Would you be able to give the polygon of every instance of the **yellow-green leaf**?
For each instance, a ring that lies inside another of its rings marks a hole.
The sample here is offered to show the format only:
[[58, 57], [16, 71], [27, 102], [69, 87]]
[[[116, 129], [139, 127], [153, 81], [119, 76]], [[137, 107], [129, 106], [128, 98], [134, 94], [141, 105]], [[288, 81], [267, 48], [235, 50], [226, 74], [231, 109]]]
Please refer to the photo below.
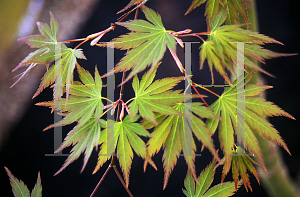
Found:
[[180, 113], [174, 109], [171, 105], [184, 100], [184, 95], [179, 93], [181, 91], [171, 91], [170, 89], [177, 85], [181, 81], [183, 80], [183, 77], [164, 78], [164, 79], [153, 81], [156, 71], [157, 66], [153, 70], [146, 72], [139, 83], [139, 81], [137, 76], [134, 77], [133, 84], [133, 88], [135, 92], [135, 97], [129, 105], [130, 117], [134, 118], [138, 112], [144, 118], [156, 124], [154, 112], [156, 112], [167, 115], [171, 114], [175, 115], [179, 115]]
[[[200, 118], [192, 113], [193, 112], [198, 115], [204, 118], [218, 118], [211, 112], [206, 109], [202, 108], [201, 103], [192, 103], [190, 107], [182, 103], [178, 103], [173, 106], [173, 108], [182, 113], [186, 113], [186, 116], [176, 115], [164, 115], [157, 113], [156, 118], [158, 123], [156, 126], [148, 123], [151, 121], [144, 120], [142, 124], [149, 128], [155, 126], [154, 130], [151, 135], [153, 136], [147, 143], [148, 147], [147, 148], [148, 154], [150, 158], [161, 149], [162, 145], [164, 148], [164, 153], [163, 158], [165, 174], [164, 179], [164, 188], [166, 187], [169, 177], [173, 169], [176, 164], [180, 153], [183, 151], [186, 162], [195, 180], [196, 179], [194, 162], [195, 156], [196, 147], [192, 135], [193, 133], [197, 138], [198, 140], [202, 142], [203, 146], [207, 147], [218, 161], [219, 158], [213, 144], [211, 137], [211, 132], [207, 129], [205, 125]], [[145, 162], [148, 163], [147, 159]], [[187, 107], [187, 110], [184, 108]]]
[[173, 50], [171, 51], [176, 51], [176, 42], [174, 37], [167, 32], [162, 23], [160, 15], [151, 9], [146, 7], [147, 6], [142, 6], [142, 9], [148, 21], [140, 20], [133, 20], [125, 22], [119, 22], [115, 24], [123, 26], [133, 32], [126, 35], [121, 36], [112, 40], [111, 42], [114, 43], [114, 47], [122, 50], [126, 50], [130, 49], [117, 65], [115, 69], [107, 73], [108, 76], [116, 72], [131, 70], [130, 74], [128, 76], [124, 82], [127, 81], [138, 73], [144, 70], [148, 65], [153, 69], [162, 58], [166, 50], [166, 46], [167, 47]]
[[[144, 142], [138, 135], [143, 136], [150, 137], [149, 132], [142, 126], [138, 123], [131, 122], [130, 117], [127, 115], [122, 121], [118, 122], [114, 122], [114, 129], [112, 130], [113, 134], [111, 133], [105, 133], [105, 137], [101, 137], [99, 143], [102, 144], [99, 154], [98, 161], [97, 165], [93, 173], [99, 170], [100, 167], [109, 159], [111, 154], [106, 156], [108, 148], [107, 149], [108, 144], [114, 141], [115, 145], [113, 149], [117, 148], [117, 157], [120, 163], [122, 171], [124, 175], [126, 185], [128, 188], [130, 171], [133, 155], [132, 148], [140, 157], [145, 158], [146, 156], [146, 146]], [[110, 135], [113, 136], [113, 140], [107, 140], [106, 135]], [[138, 116], [133, 120], [135, 121], [139, 118]], [[107, 131], [107, 129], [103, 131]]]
[[[230, 165], [234, 157], [231, 156], [236, 137], [236, 131], [237, 124], [243, 124], [245, 129], [245, 149], [256, 156], [261, 167], [265, 169], [264, 163], [259, 145], [254, 133], [254, 132], [263, 137], [280, 145], [289, 153], [290, 153], [286, 145], [275, 128], [263, 117], [268, 116], [277, 116], [282, 115], [294, 119], [291, 115], [281, 109], [277, 106], [270, 102], [268, 102], [257, 96], [266, 89], [271, 88], [271, 86], [247, 85], [249, 81], [255, 72], [251, 72], [245, 76], [245, 104], [244, 113], [245, 121], [241, 122], [236, 120], [237, 109], [237, 89], [235, 80], [232, 87], [226, 87], [223, 93], [218, 100], [209, 107], [216, 115], [220, 115], [225, 120], [213, 119], [209, 119], [207, 122], [207, 127], [215, 130], [219, 123], [219, 136], [221, 147], [226, 159], [223, 173], [226, 174], [230, 171]], [[239, 103], [244, 101], [238, 101]]]

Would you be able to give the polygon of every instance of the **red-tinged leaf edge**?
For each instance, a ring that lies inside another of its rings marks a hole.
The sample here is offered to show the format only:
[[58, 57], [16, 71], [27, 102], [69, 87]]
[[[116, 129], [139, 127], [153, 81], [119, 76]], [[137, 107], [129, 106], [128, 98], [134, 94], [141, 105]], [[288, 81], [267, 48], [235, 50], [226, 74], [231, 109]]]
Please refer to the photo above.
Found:
[[144, 1], [145, 0], [131, 0], [128, 5], [124, 7], [124, 8], [117, 12], [117, 14], [121, 13], [125, 11], [134, 5], [135, 5]]
[[14, 87], [17, 83], [29, 73], [37, 64], [36, 63], [32, 63], [25, 71], [14, 77], [15, 78], [19, 76], [21, 76], [16, 80], [18, 81], [14, 82], [14, 84], [10, 86], [10, 88]]
[[[19, 190], [20, 193], [21, 191], [22, 196], [27, 196], [29, 197], [30, 195], [30, 190], [29, 192], [28, 188], [22, 180], [18, 180], [11, 172], [8, 168], [4, 166], [4, 167], [6, 171], [8, 176], [9, 176], [10, 182], [12, 189], [13, 194], [15, 195], [15, 192], [18, 192], [14, 190]], [[24, 187], [22, 188], [26, 190], [27, 191], [23, 191], [20, 187]], [[17, 188], [14, 188], [14, 184], [16, 184]], [[28, 194], [23, 195], [23, 192]]]
[[192, 4], [190, 6], [184, 15], [186, 15], [192, 11], [192, 10], [196, 8], [202, 4], [206, 2], [206, 0], [200, 0], [196, 1], [198, 0], [193, 0]]
[[30, 36], [18, 39], [19, 42], [22, 42], [26, 44], [32, 48], [40, 48], [46, 45], [50, 45], [45, 43], [45, 42], [49, 41], [49, 39], [41, 35], [32, 35]]
[[52, 13], [53, 12], [49, 11], [50, 15], [50, 25], [52, 34], [55, 39], [57, 38], [58, 28], [59, 30], [59, 25], [56, 19]]

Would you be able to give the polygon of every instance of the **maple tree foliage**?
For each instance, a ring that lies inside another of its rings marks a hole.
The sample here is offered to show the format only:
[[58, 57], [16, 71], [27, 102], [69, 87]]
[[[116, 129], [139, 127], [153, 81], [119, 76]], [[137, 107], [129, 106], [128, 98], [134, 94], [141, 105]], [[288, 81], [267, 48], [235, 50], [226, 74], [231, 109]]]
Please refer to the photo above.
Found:
[[[244, 150], [239, 146], [237, 146], [235, 150], [232, 151], [232, 157], [230, 158], [225, 158], [231, 160], [232, 172], [232, 176], [234, 180], [235, 186], [235, 188], [236, 192], [238, 188], [239, 174], [240, 176], [243, 181], [245, 189], [248, 191], [248, 187], [252, 192], [252, 190], [250, 183], [249, 176], [247, 173], [247, 170], [251, 172], [255, 177], [258, 182], [259, 183], [260, 183], [259, 179], [258, 174], [253, 164], [257, 164], [251, 157], [251, 155]], [[223, 183], [226, 173], [226, 168], [224, 164], [221, 183]]]
[[65, 98], [62, 98], [61, 104], [54, 100], [55, 101], [37, 103], [36, 105], [49, 107], [57, 110], [61, 109], [62, 113], [65, 117], [60, 121], [43, 129], [46, 130], [58, 126], [63, 126], [75, 122], [79, 123], [68, 134], [60, 148], [55, 152], [59, 152], [66, 147], [71, 145], [75, 145], [71, 151], [71, 153], [63, 166], [56, 174], [60, 172], [81, 155], [81, 153], [85, 151], [85, 155], [84, 164], [82, 168], [82, 172], [85, 167], [94, 147], [97, 147], [99, 142], [101, 128], [105, 128], [106, 126], [105, 120], [100, 119], [103, 114], [103, 108], [104, 106], [102, 102], [103, 97], [101, 96], [102, 86], [102, 82], [97, 68], [95, 68], [95, 78], [94, 80], [90, 73], [78, 65], [78, 70], [79, 76], [84, 85], [80, 82], [75, 82], [70, 92], [69, 101], [65, 105]]
[[[236, 127], [237, 124], [244, 124], [245, 128], [244, 135], [245, 133], [245, 147], [248, 151], [256, 156], [261, 167], [266, 171], [260, 147], [254, 132], [260, 136], [281, 145], [290, 155], [290, 152], [278, 132], [264, 117], [267, 116], [285, 116], [294, 119], [291, 115], [272, 103], [265, 100], [258, 95], [266, 89], [273, 88], [270, 86], [248, 84], [250, 80], [255, 73], [255, 70], [245, 76], [245, 107], [244, 111], [245, 121], [243, 122], [237, 121], [236, 114], [238, 109], [237, 106], [237, 102], [244, 102], [237, 100], [237, 87], [236, 85], [237, 81], [236, 79], [232, 86], [226, 87], [222, 95], [209, 107], [216, 115], [221, 117], [224, 120], [212, 119], [207, 120], [207, 127], [213, 132], [215, 132], [218, 126], [219, 140], [226, 159], [224, 165], [223, 176], [229, 173], [231, 161], [231, 159], [233, 163], [236, 156], [231, 156], [235, 145]], [[242, 166], [241, 161], [238, 165]], [[243, 179], [245, 184], [247, 180]], [[237, 181], [236, 177], [234, 181]], [[250, 189], [250, 184], [248, 184]]]
[[[112, 24], [109, 28], [84, 38], [61, 42], [57, 41], [58, 22], [50, 11], [50, 25], [37, 22], [40, 34], [18, 39], [36, 50], [23, 59], [14, 71], [24, 66], [29, 66], [12, 86], [16, 85], [20, 80], [39, 64], [46, 64], [47, 70], [34, 97], [50, 85], [56, 91], [61, 89], [63, 94], [58, 96], [51, 101], [37, 103], [36, 105], [48, 107], [62, 115], [63, 119], [45, 128], [44, 130], [76, 123], [75, 127], [69, 132], [56, 152], [61, 152], [65, 147], [73, 146], [67, 159], [55, 175], [61, 172], [84, 153], [83, 171], [94, 149], [99, 152], [98, 161], [93, 173], [97, 172], [110, 158], [111, 162], [108, 171], [114, 164], [114, 157], [118, 159], [125, 181], [124, 186], [128, 193], [129, 177], [134, 153], [144, 159], [144, 171], [148, 163], [157, 169], [152, 157], [162, 149], [164, 152], [162, 157], [164, 172], [163, 189], [167, 186], [168, 181], [181, 152], [189, 169], [184, 183], [186, 190], [182, 191], [187, 197], [230, 196], [243, 184], [247, 191], [252, 190], [249, 179], [248, 171], [254, 175], [259, 183], [259, 177], [253, 165], [259, 165], [266, 170], [260, 147], [254, 133], [281, 146], [290, 154], [289, 150], [277, 130], [264, 118], [268, 116], [285, 116], [294, 120], [292, 116], [274, 104], [261, 98], [260, 94], [271, 86], [249, 84], [250, 80], [257, 70], [271, 76], [254, 62], [255, 59], [264, 64], [265, 59], [291, 55], [278, 53], [265, 49], [261, 45], [268, 43], [281, 43], [260, 33], [243, 29], [238, 19], [239, 14], [248, 24], [248, 16], [245, 0], [194, 0], [186, 14], [206, 2], [207, 32], [193, 33], [188, 29], [178, 32], [166, 29], [159, 14], [144, 5], [149, 0], [131, 0], [129, 4], [118, 13], [124, 12], [133, 6], [136, 7], [123, 15], [120, 20]], [[176, 54], [176, 45], [184, 46], [181, 37], [196, 36], [202, 40], [199, 53], [201, 70], [206, 59], [211, 72], [212, 85], [214, 82], [213, 67], [221, 74], [229, 85], [220, 96], [208, 90], [219, 98], [208, 107], [203, 95], [198, 94], [196, 87], [205, 88], [192, 82], [193, 76], [186, 72]], [[113, 47], [127, 52], [114, 69], [101, 77], [96, 66], [94, 77], [77, 63], [77, 59], [86, 59], [79, 46], [90, 40], [92, 46]], [[121, 84], [121, 96], [125, 83], [132, 79], [132, 87], [136, 96], [125, 102], [120, 98], [116, 101], [112, 101], [102, 96], [102, 78], [120, 71], [130, 71]], [[244, 94], [245, 98], [244, 121], [240, 122], [236, 117], [238, 101], [237, 80], [231, 83], [227, 70], [236, 76], [235, 67], [237, 63], [237, 46], [236, 42], [249, 42], [244, 44], [246, 73]], [[154, 80], [158, 68], [167, 48], [170, 52], [183, 76]], [[203, 170], [199, 177], [196, 176], [195, 157], [197, 150], [195, 138], [205, 147], [210, 151], [213, 157], [212, 163]], [[15, 196], [30, 196], [30, 192], [24, 183], [16, 179], [6, 167]], [[117, 26], [123, 26], [132, 32], [113, 39], [104, 45], [97, 42]], [[188, 95], [181, 90], [174, 90], [174, 87], [184, 80], [188, 80], [189, 86], [193, 86], [197, 94]], [[215, 168], [220, 165], [224, 165], [221, 183], [209, 189], [214, 177]], [[245, 151], [240, 147], [235, 145], [242, 140], [237, 136], [237, 125], [245, 125]], [[135, 10], [142, 10], [147, 20], [137, 19], [121, 22]], [[212, 139], [213, 134], [218, 135], [223, 156], [221, 160]], [[30, 197], [41, 196], [41, 183], [39, 175], [37, 183]], [[116, 120], [104, 119], [106, 113], [113, 113], [118, 108]], [[63, 44], [71, 41], [83, 41], [73, 49]], [[234, 182], [222, 182], [231, 169]], [[75, 66], [79, 75], [80, 81], [73, 81]], [[151, 68], [140, 78], [136, 75], [147, 68]], [[200, 98], [207, 106], [200, 102], [193, 102], [193, 98]], [[207, 35], [206, 41], [200, 36]], [[140, 137], [147, 137], [147, 141]], [[255, 159], [248, 155], [255, 155]], [[123, 179], [119, 177], [123, 184]]]
[[[268, 43], [273, 43], [282, 44], [274, 39], [250, 30], [245, 30], [240, 27], [243, 25], [225, 25], [221, 26], [225, 21], [227, 17], [226, 10], [222, 10], [217, 13], [213, 19], [209, 19], [210, 21], [209, 25], [210, 29], [208, 34], [208, 38], [200, 47], [200, 69], [202, 68], [205, 60], [207, 60], [209, 67], [211, 72], [212, 84], [214, 84], [213, 75], [213, 67], [223, 76], [226, 81], [230, 84], [230, 80], [226, 72], [225, 73], [225, 68], [235, 75], [234, 66], [236, 65], [237, 57], [237, 46], [236, 42], [244, 42], [244, 48], [245, 64], [246, 68], [254, 69], [264, 73], [270, 76], [273, 76], [258, 66], [254, 61], [257, 60], [262, 63], [265, 63], [264, 59], [268, 59], [283, 56], [289, 56], [294, 54], [286, 54], [278, 53], [265, 49], [261, 45]], [[252, 58], [255, 60], [250, 59]]]
[[[70, 86], [73, 81], [73, 71], [75, 67], [77, 58], [82, 59], [86, 59], [81, 49], [73, 49], [66, 47], [66, 45], [57, 41], [57, 35], [59, 27], [58, 23], [53, 14], [50, 12], [51, 17], [50, 21], [51, 27], [47, 24], [40, 22], [36, 22], [41, 35], [35, 35], [24, 38], [18, 40], [27, 44], [32, 48], [40, 48], [35, 51], [31, 53], [25, 58], [19, 64], [13, 71], [18, 69], [23, 66], [29, 66], [27, 70], [22, 73], [20, 78], [10, 87], [12, 87], [21, 79], [29, 73], [36, 65], [41, 64], [46, 64], [47, 70], [44, 76], [38, 89], [33, 97], [35, 97], [45, 88], [54, 83], [55, 80], [63, 80], [59, 83], [56, 83], [55, 88], [60, 89], [62, 88], [62, 84], [66, 85], [67, 99], [70, 90]], [[57, 67], [60, 67], [61, 71], [57, 75], [55, 72], [55, 65], [52, 65], [49, 69], [49, 65], [52, 61], [56, 60]], [[60, 49], [61, 55], [59, 55], [57, 47]], [[56, 54], [59, 57], [55, 57]]]
[[[123, 26], [133, 32], [116, 38], [111, 41], [114, 47], [123, 50], [129, 50], [126, 54], [117, 65], [114, 70], [107, 73], [107, 76], [116, 72], [131, 70], [130, 74], [124, 82], [127, 81], [138, 73], [144, 70], [147, 66], [151, 65], [152, 70], [162, 58], [165, 52], [167, 47], [174, 55], [176, 52], [176, 39], [169, 33], [172, 31], [167, 31], [164, 27], [160, 15], [151, 9], [147, 8], [146, 6], [142, 6], [142, 9], [148, 21], [142, 20], [132, 20], [125, 22], [118, 22], [115, 24]], [[102, 44], [101, 46], [108, 46], [108, 44]]]

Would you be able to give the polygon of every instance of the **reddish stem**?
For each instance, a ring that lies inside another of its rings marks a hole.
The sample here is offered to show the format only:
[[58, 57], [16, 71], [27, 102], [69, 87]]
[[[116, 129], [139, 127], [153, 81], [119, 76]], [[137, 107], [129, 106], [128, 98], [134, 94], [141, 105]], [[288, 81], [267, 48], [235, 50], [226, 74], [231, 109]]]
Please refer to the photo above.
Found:
[[[128, 188], [127, 188], [125, 183], [119, 172], [116, 167], [114, 163], [115, 158], [115, 154], [113, 153], [112, 157], [111, 162], [106, 171], [100, 180], [90, 197], [93, 197], [95, 193], [98, 189], [100, 185], [103, 181], [112, 167], [114, 168], [114, 170], [122, 184], [129, 195], [130, 197], [134, 197], [133, 196]], [[126, 71], [123, 72], [122, 80], [119, 101], [122, 101], [124, 90], [124, 85], [123, 81], [125, 81], [126, 75]], [[122, 106], [122, 102], [118, 102], [118, 108], [116, 121], [120, 121], [120, 117]], [[140, 9], [136, 9], [135, 17], [134, 19], [136, 20], [138, 16], [138, 10]], [[127, 14], [127, 15], [118, 21], [119, 22], [125, 19], [129, 14]], [[85, 40], [76, 47], [77, 48], [82, 44], [88, 40]]]
[[91, 39], [86, 38], [84, 41], [77, 45], [74, 49], [76, 49], [83, 44], [89, 40]]
[[106, 176], [107, 176], [108, 173], [112, 167], [110, 163], [109, 167], [108, 167], [103, 175], [95, 188], [90, 196], [91, 197], [93, 197], [101, 184]]
[[130, 197], [134, 197], [133, 196], [128, 188], [127, 186], [126, 188], [126, 185], [119, 172], [116, 167], [117, 166], [113, 166], [116, 174], [117, 174], [117, 175], [123, 186], [126, 190]]
[[[209, 106], [206, 101], [205, 101], [203, 97], [200, 97], [202, 101], [204, 102], [207, 107], [209, 107]], [[200, 94], [194, 86], [192, 85], [193, 88], [199, 96], [201, 95]]]
[[219, 95], [212, 91], [202, 86], [195, 83], [192, 84], [195, 85], [196, 85], [202, 89], [207, 90], [205, 91], [209, 92], [214, 95], [218, 97], [221, 97]]

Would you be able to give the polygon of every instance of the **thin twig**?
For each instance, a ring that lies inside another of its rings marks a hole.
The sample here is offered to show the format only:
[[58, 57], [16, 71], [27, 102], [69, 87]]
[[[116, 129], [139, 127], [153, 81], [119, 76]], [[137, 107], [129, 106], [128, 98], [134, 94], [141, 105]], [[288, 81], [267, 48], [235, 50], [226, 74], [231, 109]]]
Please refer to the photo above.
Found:
[[114, 168], [114, 170], [122, 184], [126, 190], [130, 197], [134, 197], [133, 196], [128, 188], [127, 186], [126, 188], [126, 185], [119, 172], [116, 167], [117, 166], [113, 166]]
[[[200, 97], [203, 102], [204, 102], [207, 107], [209, 107], [209, 106], [206, 101], [205, 101], [203, 97]], [[192, 86], [194, 90], [195, 90], [198, 95], [200, 95], [200, 94], [194, 86]]]
[[[90, 197], [93, 197], [96, 192], [106, 176], [107, 176], [107, 174], [113, 166], [115, 172], [117, 175], [122, 184], [129, 195], [130, 197], [134, 197], [133, 196], [128, 188], [125, 183], [122, 177], [116, 167], [114, 163], [115, 157], [115, 153], [113, 153], [112, 156], [111, 162], [106, 171], [100, 180]], [[124, 90], [124, 85], [123, 81], [125, 81], [126, 75], [126, 71], [123, 72], [122, 81], [122, 85], [121, 85], [119, 101], [122, 101]], [[117, 122], [120, 121], [121, 107], [122, 107], [121, 103], [123, 102], [119, 102], [118, 104], [118, 108], [116, 120]], [[136, 20], [138, 16], [138, 13], [139, 9], [136, 9], [136, 11], [135, 15], [134, 20]], [[123, 17], [122, 21], [124, 19]], [[81, 44], [83, 44], [82, 42]]]
[[214, 95], [220, 98], [220, 96], [214, 92], [202, 86], [195, 83], [192, 84], [195, 85], [201, 88], [202, 89], [207, 90], [205, 91], [209, 92]]
[[86, 38], [88, 39], [86, 39], [76, 46], [74, 49], [76, 49], [83, 44], [89, 40], [91, 39]]
[[90, 196], [91, 197], [93, 197], [101, 184], [106, 176], [107, 176], [108, 173], [113, 166], [114, 164], [114, 159], [113, 157], [110, 164], [103, 175], [95, 188]]

